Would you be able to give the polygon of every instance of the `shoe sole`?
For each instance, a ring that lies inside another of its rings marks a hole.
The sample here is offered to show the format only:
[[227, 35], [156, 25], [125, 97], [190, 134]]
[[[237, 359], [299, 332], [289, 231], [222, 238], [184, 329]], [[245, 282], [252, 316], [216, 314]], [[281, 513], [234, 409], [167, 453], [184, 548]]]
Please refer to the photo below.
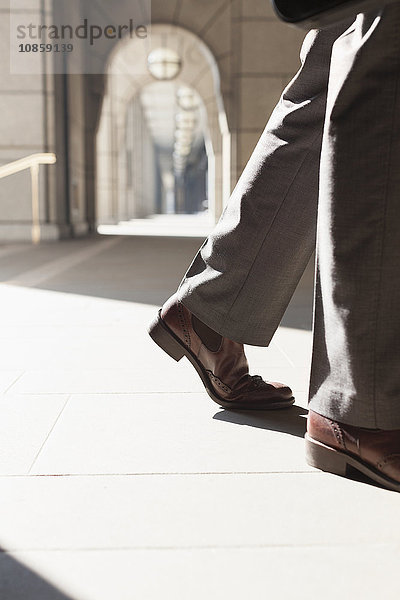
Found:
[[294, 404], [294, 397], [285, 400], [271, 398], [271, 402], [268, 405], [252, 406], [248, 403], [242, 402], [226, 401], [217, 394], [213, 388], [207, 373], [195, 355], [185, 346], [168, 326], [164, 322], [161, 317], [161, 310], [150, 325], [148, 329], [148, 333], [155, 343], [177, 362], [184, 357], [188, 359], [199, 375], [208, 394], [214, 402], [225, 408], [240, 410], [274, 410], [288, 408]]
[[345, 477], [349, 475], [349, 470], [354, 469], [362, 473], [375, 482], [390, 490], [400, 492], [400, 483], [386, 476], [363, 461], [362, 460], [335, 449], [322, 443], [305, 434], [305, 450], [306, 460], [309, 465], [318, 469]]

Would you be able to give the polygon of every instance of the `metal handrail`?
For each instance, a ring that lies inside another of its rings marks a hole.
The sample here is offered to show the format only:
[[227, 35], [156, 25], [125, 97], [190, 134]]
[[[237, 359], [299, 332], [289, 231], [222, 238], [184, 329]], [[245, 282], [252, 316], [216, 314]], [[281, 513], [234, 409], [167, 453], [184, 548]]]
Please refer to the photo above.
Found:
[[39, 166], [42, 164], [54, 164], [56, 161], [56, 155], [53, 153], [36, 153], [2, 166], [0, 166], [0, 179], [17, 173], [30, 168], [31, 175], [32, 197], [32, 242], [35, 244], [39, 243], [41, 234], [40, 229], [39, 185]]

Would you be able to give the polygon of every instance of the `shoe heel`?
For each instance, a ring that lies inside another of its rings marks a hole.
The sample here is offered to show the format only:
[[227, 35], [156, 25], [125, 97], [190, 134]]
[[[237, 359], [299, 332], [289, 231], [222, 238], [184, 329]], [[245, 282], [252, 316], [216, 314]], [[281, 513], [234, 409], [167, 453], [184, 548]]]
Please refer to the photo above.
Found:
[[345, 455], [311, 438], [306, 433], [305, 440], [305, 454], [306, 460], [309, 465], [318, 469], [339, 475], [345, 476], [347, 472], [347, 461]]
[[169, 355], [173, 359], [178, 362], [185, 354], [184, 350], [180, 344], [175, 340], [162, 323], [159, 313], [150, 325], [148, 329], [148, 333], [155, 343]]

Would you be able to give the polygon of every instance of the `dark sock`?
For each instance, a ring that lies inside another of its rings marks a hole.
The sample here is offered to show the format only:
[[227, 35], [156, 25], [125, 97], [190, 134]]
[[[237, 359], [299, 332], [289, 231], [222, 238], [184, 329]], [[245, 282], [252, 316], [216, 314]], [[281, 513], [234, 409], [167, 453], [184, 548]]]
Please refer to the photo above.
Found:
[[194, 315], [192, 315], [192, 320], [193, 328], [196, 333], [200, 338], [205, 346], [211, 351], [218, 351], [220, 347], [222, 339], [222, 336], [210, 328], [201, 321]]

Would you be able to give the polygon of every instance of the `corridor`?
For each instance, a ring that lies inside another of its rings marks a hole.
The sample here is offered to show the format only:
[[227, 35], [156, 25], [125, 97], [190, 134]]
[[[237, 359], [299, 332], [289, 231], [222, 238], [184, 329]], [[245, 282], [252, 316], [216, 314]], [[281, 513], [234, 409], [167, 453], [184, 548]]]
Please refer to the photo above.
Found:
[[306, 465], [303, 456], [307, 387], [311, 345], [311, 302], [312, 266], [306, 273], [270, 348], [248, 348], [252, 371], [293, 386], [297, 403], [291, 410], [266, 413], [232, 412], [221, 409], [207, 397], [187, 360], [176, 364], [149, 339], [145, 328], [162, 302], [172, 291], [203, 239], [190, 237], [110, 236], [38, 244], [0, 245], [1, 312], [0, 417], [1, 452], [0, 457], [0, 598], [6, 600], [228, 600], [375, 598], [381, 594], [381, 582], [385, 580], [385, 600], [398, 598], [397, 582], [394, 577], [399, 560], [397, 495], [368, 484], [317, 472]]

